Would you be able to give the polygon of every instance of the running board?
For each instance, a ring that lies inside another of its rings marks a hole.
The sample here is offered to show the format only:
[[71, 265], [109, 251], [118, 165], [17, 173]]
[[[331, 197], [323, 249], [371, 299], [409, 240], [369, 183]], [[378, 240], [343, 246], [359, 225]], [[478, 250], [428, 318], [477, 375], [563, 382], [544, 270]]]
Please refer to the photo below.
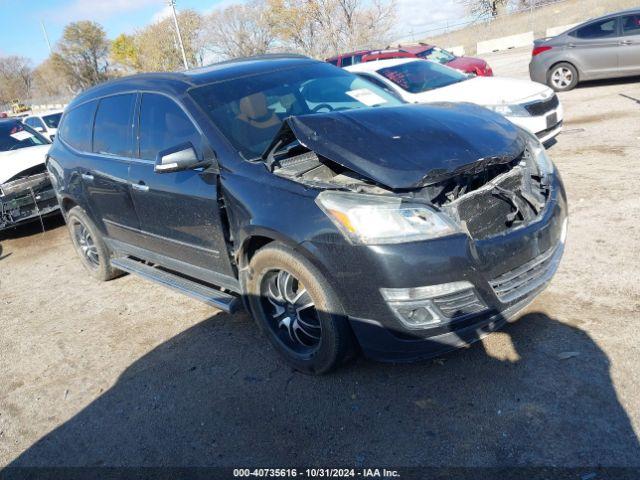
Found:
[[227, 313], [234, 313], [238, 308], [241, 303], [239, 297], [216, 289], [193, 280], [188, 279], [161, 269], [127, 257], [112, 258], [110, 262], [113, 267], [123, 271], [139, 275], [144, 278], [166, 286], [191, 297], [204, 302]]

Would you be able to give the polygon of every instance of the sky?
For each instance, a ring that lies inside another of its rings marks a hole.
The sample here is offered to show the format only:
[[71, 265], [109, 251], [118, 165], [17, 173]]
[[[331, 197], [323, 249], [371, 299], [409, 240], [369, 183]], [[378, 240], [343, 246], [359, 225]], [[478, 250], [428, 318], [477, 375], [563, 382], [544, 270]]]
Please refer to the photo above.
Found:
[[[0, 55], [17, 55], [29, 57], [35, 66], [46, 58], [49, 53], [40, 22], [43, 22], [52, 45], [59, 39], [66, 24], [72, 21], [83, 20], [92, 20], [101, 24], [105, 29], [109, 38], [113, 39], [121, 33], [130, 33], [169, 14], [166, 0], [0, 0]], [[443, 26], [447, 20], [454, 21], [463, 15], [462, 8], [456, 0], [396, 0], [398, 7], [398, 38], [409, 39], [413, 36], [419, 39], [419, 34], [436, 26]], [[192, 8], [203, 14], [242, 0], [176, 0], [177, 8]]]

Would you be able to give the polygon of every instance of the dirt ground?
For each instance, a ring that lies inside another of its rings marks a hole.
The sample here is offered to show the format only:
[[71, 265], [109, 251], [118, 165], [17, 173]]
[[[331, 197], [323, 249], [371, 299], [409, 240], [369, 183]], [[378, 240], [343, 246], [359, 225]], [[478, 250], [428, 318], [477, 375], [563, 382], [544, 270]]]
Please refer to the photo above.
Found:
[[[640, 466], [640, 333], [640, 194], [640, 82], [633, 80], [588, 84], [560, 96], [566, 110], [565, 131], [549, 151], [566, 184], [570, 206], [570, 230], [565, 258], [551, 286], [512, 324], [472, 347], [426, 363], [397, 366], [357, 360], [333, 374], [315, 379], [294, 372], [282, 363], [245, 314], [226, 315], [179, 294], [130, 275], [102, 285], [90, 279], [75, 256], [65, 228], [59, 220], [48, 220], [46, 234], [33, 225], [0, 236], [0, 465], [124, 466], [284, 466], [288, 465], [503, 466], [528, 465], [563, 466]], [[498, 72], [510, 73], [522, 58], [501, 62], [495, 57]]]

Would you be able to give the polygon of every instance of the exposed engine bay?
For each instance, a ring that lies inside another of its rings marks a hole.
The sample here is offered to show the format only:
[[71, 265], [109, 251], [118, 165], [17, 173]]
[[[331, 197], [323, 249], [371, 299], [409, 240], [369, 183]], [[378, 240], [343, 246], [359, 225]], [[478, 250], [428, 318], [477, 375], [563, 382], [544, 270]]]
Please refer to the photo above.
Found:
[[408, 189], [393, 190], [312, 151], [296, 141], [285, 148], [272, 153], [268, 162], [274, 174], [316, 188], [349, 190], [354, 192], [374, 194], [397, 194], [406, 198], [426, 201], [452, 218], [474, 239], [482, 239], [494, 236], [528, 224], [540, 216], [544, 209], [550, 194], [548, 182], [536, 163], [527, 147], [512, 159], [488, 159], [475, 162], [472, 168], [466, 168], [443, 180]]

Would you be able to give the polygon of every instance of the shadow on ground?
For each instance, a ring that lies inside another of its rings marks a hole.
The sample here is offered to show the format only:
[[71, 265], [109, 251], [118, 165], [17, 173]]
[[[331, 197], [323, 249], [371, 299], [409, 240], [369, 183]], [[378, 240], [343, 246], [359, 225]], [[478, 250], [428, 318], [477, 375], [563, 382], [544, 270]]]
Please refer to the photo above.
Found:
[[391, 365], [358, 360], [325, 377], [310, 377], [294, 372], [279, 359], [245, 314], [232, 316], [220, 314], [199, 323], [139, 359], [122, 374], [116, 384], [72, 418], [43, 437], [12, 462], [11, 466], [175, 466], [396, 465], [482, 466], [547, 465], [564, 466], [639, 465], [640, 453], [638, 441], [611, 383], [608, 358], [585, 332], [539, 313], [530, 313], [502, 331], [503, 358], [495, 358], [481, 342], [436, 361], [421, 364]]
[[575, 88], [585, 88], [607, 86], [613, 85], [617, 85], [634, 84], [640, 82], [640, 76], [631, 76], [633, 77], [628, 77], [605, 79], [584, 81], [579, 83]]

